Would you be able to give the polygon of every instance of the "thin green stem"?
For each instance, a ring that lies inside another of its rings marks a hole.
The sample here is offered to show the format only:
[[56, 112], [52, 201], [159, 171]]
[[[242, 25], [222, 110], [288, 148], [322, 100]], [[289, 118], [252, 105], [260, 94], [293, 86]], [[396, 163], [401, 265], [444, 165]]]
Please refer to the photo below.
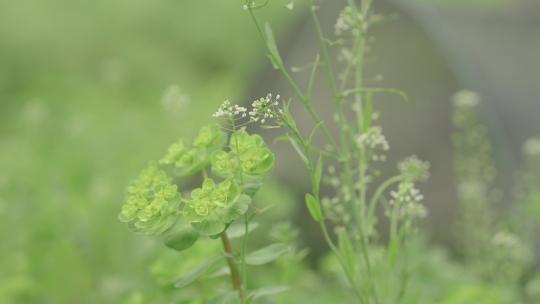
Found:
[[243, 283], [243, 284], [247, 290], [248, 289], [247, 280], [247, 272], [246, 257], [248, 241], [249, 225], [249, 218], [247, 213], [245, 213], [244, 218], [244, 234], [242, 244], [241, 260], [241, 264]]
[[236, 262], [234, 256], [230, 240], [225, 232], [221, 233], [221, 238], [224, 250], [226, 254], [226, 260], [230, 271], [230, 275], [232, 283], [233, 289], [237, 291], [242, 304], [245, 303], [245, 298], [244, 291], [242, 285], [242, 281], [240, 273]]
[[[316, 124], [323, 122], [319, 115], [314, 111], [310, 98], [305, 94], [304, 94], [282, 63], [276, 65], [276, 67], [278, 70], [286, 80], [288, 84], [291, 88], [306, 110]], [[261, 27], [252, 9], [249, 9], [250, 16], [254, 23], [256, 27], [260, 37], [268, 49], [268, 45], [266, 43], [266, 37], [263, 32]], [[325, 136], [329, 141], [335, 145], [335, 142], [331, 133], [327, 126], [323, 124], [322, 129]], [[276, 58], [272, 52], [269, 52], [269, 56], [271, 56], [274, 62], [282, 62]]]
[[399, 175], [397, 176], [391, 177], [391, 178], [387, 180], [379, 186], [374, 194], [371, 199], [368, 206], [368, 218], [373, 218], [375, 214], [376, 208], [384, 192], [388, 190], [388, 188], [395, 184], [400, 182], [403, 178]]

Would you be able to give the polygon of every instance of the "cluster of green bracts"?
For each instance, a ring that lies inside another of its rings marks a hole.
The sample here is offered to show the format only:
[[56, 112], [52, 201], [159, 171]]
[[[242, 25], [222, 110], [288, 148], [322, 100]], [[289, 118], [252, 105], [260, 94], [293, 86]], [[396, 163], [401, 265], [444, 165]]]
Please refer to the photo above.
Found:
[[[127, 188], [127, 201], [123, 206], [119, 217], [120, 221], [127, 223], [135, 231], [150, 235], [158, 235], [165, 234], [165, 244], [177, 250], [183, 250], [192, 246], [200, 236], [218, 237], [228, 226], [248, 211], [252, 198], [261, 186], [264, 179], [274, 166], [274, 156], [260, 136], [248, 134], [245, 130], [236, 130], [229, 136], [217, 125], [203, 127], [191, 145], [186, 145], [182, 140], [172, 145], [158, 164], [152, 164]], [[172, 178], [201, 175], [203, 179], [202, 186], [192, 190], [189, 195], [182, 195]]]

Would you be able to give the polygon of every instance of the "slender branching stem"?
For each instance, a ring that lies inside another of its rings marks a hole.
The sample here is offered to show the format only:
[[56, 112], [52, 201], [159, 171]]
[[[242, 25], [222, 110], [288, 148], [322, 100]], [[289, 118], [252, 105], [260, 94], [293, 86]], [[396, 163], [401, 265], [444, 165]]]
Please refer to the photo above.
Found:
[[241, 303], [245, 303], [245, 298], [244, 291], [242, 285], [242, 280], [234, 255], [231, 243], [228, 237], [226, 232], [221, 233], [221, 239], [226, 256], [226, 260], [230, 271], [230, 275], [233, 287], [238, 293]]

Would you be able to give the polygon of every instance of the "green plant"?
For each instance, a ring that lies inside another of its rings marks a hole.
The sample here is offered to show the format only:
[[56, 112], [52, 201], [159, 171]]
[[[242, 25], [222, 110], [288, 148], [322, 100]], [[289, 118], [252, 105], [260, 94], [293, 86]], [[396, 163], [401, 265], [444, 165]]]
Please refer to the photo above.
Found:
[[[261, 24], [257, 12], [265, 7], [270, 1], [242, 0], [243, 5], [265, 45], [271, 64], [285, 78], [294, 95], [285, 100], [279, 95], [269, 94], [252, 102], [249, 107], [224, 101], [213, 115], [219, 124], [204, 127], [190, 145], [183, 140], [172, 145], [162, 159], [149, 165], [127, 190], [127, 200], [118, 218], [135, 231], [159, 237], [167, 247], [180, 253], [165, 255], [152, 266], [152, 272], [161, 286], [167, 290], [184, 290], [182, 294], [166, 292], [162, 300], [182, 303], [249, 303], [280, 299], [278, 293], [290, 290], [290, 299], [295, 298], [295, 288], [288, 287], [293, 276], [309, 276], [310, 272], [300, 263], [307, 253], [296, 244], [297, 231], [289, 224], [272, 225], [271, 238], [277, 242], [250, 252], [249, 237], [258, 225], [253, 220], [266, 211], [268, 206], [254, 206], [253, 199], [274, 167], [275, 157], [261, 136], [251, 132], [256, 126], [281, 131], [278, 140], [289, 143], [309, 174], [310, 191], [305, 194], [305, 209], [320, 228], [320, 238], [324, 240], [331, 254], [323, 260], [323, 268], [338, 277], [337, 287], [349, 289], [350, 293], [339, 292], [343, 301], [365, 304], [404, 303], [516, 303], [538, 296], [538, 279], [527, 279], [527, 285], [522, 284], [526, 268], [533, 266], [530, 250], [510, 220], [497, 218], [492, 206], [498, 192], [495, 185], [496, 171], [486, 130], [474, 114], [479, 100], [475, 93], [462, 92], [455, 96], [455, 164], [461, 213], [462, 266], [452, 262], [434, 246], [427, 244], [417, 230], [419, 221], [427, 216], [419, 184], [428, 180], [430, 165], [413, 155], [397, 163], [395, 176], [382, 176], [378, 166], [385, 161], [390, 146], [377, 119], [374, 104], [380, 94], [395, 94], [407, 100], [406, 94], [396, 89], [370, 86], [366, 80], [365, 64], [371, 45], [370, 32], [387, 19], [373, 11], [372, 0], [348, 1], [335, 24], [335, 41], [324, 34], [318, 16], [318, 5], [310, 0], [308, 9], [319, 40], [319, 52], [307, 67], [308, 81], [304, 86], [297, 82], [282, 58], [270, 23]], [[321, 107], [313, 94], [315, 79], [323, 73], [334, 98]], [[250, 266], [262, 266], [276, 261], [277, 268], [262, 278], [252, 275]], [[527, 199], [536, 200], [535, 174], [526, 174]], [[295, 103], [301, 106], [311, 119], [311, 126], [300, 125]], [[532, 140], [526, 147], [527, 155], [537, 157], [539, 144]], [[331, 104], [334, 121], [325, 121], [320, 117]], [[144, 303], [143, 295], [137, 293], [128, 298], [128, 303]], [[223, 285], [223, 276], [228, 276], [233, 284]], [[277, 280], [282, 284], [259, 288]], [[341, 59], [337, 66], [332, 56]], [[449, 275], [436, 273], [439, 268]], [[388, 223], [388, 231], [380, 227]], [[189, 187], [194, 181], [199, 186]]]
[[[272, 65], [284, 76], [295, 95], [282, 106], [271, 95], [253, 103], [255, 109], [261, 108], [268, 115], [259, 120], [261, 114], [252, 117], [252, 121], [261, 123], [264, 127], [285, 129], [286, 134], [280, 138], [291, 143], [308, 170], [311, 180], [311, 192], [306, 194], [306, 205], [313, 219], [319, 224], [323, 237], [337, 259], [359, 303], [399, 302], [406, 292], [409, 274], [406, 259], [402, 248], [413, 231], [417, 220], [427, 214], [421, 203], [423, 197], [414, 184], [427, 178], [428, 164], [412, 157], [399, 164], [397, 176], [381, 180], [376, 169], [377, 162], [384, 161], [389, 145], [376, 121], [373, 103], [378, 94], [389, 93], [407, 97], [398, 90], [385, 88], [369, 87], [365, 84], [364, 64], [370, 45], [369, 32], [386, 18], [372, 11], [372, 1], [362, 1], [359, 7], [355, 1], [348, 1], [335, 26], [337, 41], [333, 43], [323, 32], [317, 14], [318, 7], [313, 1], [309, 1], [309, 10], [320, 44], [320, 52], [310, 65], [309, 80], [304, 89], [295, 81], [282, 59], [270, 25], [261, 25], [255, 12], [265, 6], [250, 0], [246, 0], [244, 7], [249, 13], [261, 37], [265, 42]], [[335, 140], [330, 121], [323, 121], [314, 103], [312, 94], [313, 84], [319, 68], [323, 69], [333, 96], [335, 123], [340, 131]], [[378, 291], [382, 283], [375, 274], [378, 267], [387, 267], [389, 262], [390, 267], [386, 269], [401, 278], [396, 289], [381, 296]], [[290, 108], [290, 102], [300, 102], [313, 120], [313, 129], [305, 134], [300, 129]], [[379, 221], [377, 214], [380, 205], [384, 209], [391, 226], [388, 244], [384, 244], [376, 225]], [[344, 63], [338, 80], [330, 53], [333, 46], [338, 46]], [[322, 195], [321, 184], [327, 181], [333, 189], [333, 194], [328, 197]], [[324, 140], [324, 144], [316, 145], [315, 139]], [[346, 114], [349, 108], [354, 112], [352, 117]], [[381, 255], [387, 258], [373, 258]]]
[[[250, 206], [252, 198], [263, 184], [264, 179], [271, 171], [274, 165], [274, 156], [260, 136], [252, 135], [237, 125], [237, 115], [246, 112], [244, 108], [233, 106], [225, 102], [215, 116], [228, 118], [222, 126], [231, 133], [229, 137], [218, 124], [202, 128], [190, 146], [181, 141], [173, 144], [163, 158], [156, 164], [149, 165], [127, 189], [127, 200], [123, 207], [119, 216], [120, 221], [127, 223], [133, 231], [161, 237], [166, 246], [177, 251], [183, 251], [193, 247], [199, 238], [222, 239], [223, 253], [218, 252], [182, 277], [175, 278], [174, 287], [183, 288], [195, 282], [221, 261], [226, 260], [228, 267], [228, 273], [231, 277], [234, 293], [226, 293], [227, 298], [235, 299], [243, 303], [260, 296], [263, 291], [254, 291], [248, 294], [246, 281], [247, 265], [263, 265], [273, 261], [289, 251], [289, 247], [281, 243], [276, 243], [250, 254], [246, 250], [251, 220], [262, 211]], [[191, 190], [190, 195], [185, 195], [180, 178], [198, 176], [203, 180], [201, 186]], [[232, 227], [235, 231], [233, 237], [243, 237], [240, 255], [233, 249], [230, 235]], [[243, 221], [243, 230], [231, 225], [240, 219]], [[282, 290], [276, 288], [272, 293]]]

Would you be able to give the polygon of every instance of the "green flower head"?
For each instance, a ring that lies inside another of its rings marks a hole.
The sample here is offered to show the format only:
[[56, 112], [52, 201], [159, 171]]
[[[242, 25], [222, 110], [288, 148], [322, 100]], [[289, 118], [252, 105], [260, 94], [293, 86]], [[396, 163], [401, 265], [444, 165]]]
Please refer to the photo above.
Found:
[[258, 135], [250, 135], [245, 131], [241, 130], [234, 133], [231, 137], [229, 144], [230, 152], [226, 152], [222, 151], [215, 154], [212, 160], [212, 169], [215, 174], [224, 178], [236, 176], [240, 174], [253, 177], [262, 177], [270, 172], [274, 165], [274, 155], [267, 147], [263, 139]]
[[198, 232], [204, 235], [216, 235], [224, 231], [227, 226], [247, 211], [251, 199], [245, 195], [241, 194], [240, 188], [233, 180], [226, 180], [218, 185], [211, 179], [205, 179], [201, 188], [198, 188], [192, 191], [191, 198], [186, 204], [184, 208], [184, 216]]
[[181, 140], [169, 147], [167, 154], [159, 161], [160, 164], [165, 165], [173, 165], [177, 167], [182, 168], [190, 166], [193, 164], [195, 158], [193, 153], [194, 151], [186, 147], [183, 140]]
[[127, 188], [127, 201], [123, 206], [118, 220], [129, 224], [130, 228], [137, 232], [140, 232], [151, 235], [161, 234], [167, 230], [175, 223], [178, 213], [179, 199], [177, 191], [177, 186], [173, 184], [169, 176], [155, 165], [151, 165], [141, 173], [139, 177]]
[[159, 162], [162, 165], [172, 165], [175, 169], [175, 173], [181, 176], [185, 176], [192, 175], [199, 171], [210, 163], [211, 156], [216, 152], [222, 149], [226, 141], [226, 134], [216, 125], [208, 126], [202, 128], [193, 143], [192, 147], [187, 147], [182, 140], [172, 145], [169, 149], [167, 153]]
[[209, 151], [215, 151], [220, 149], [224, 146], [226, 139], [226, 135], [221, 129], [218, 125], [211, 125], [202, 128], [199, 132], [193, 143], [193, 146], [199, 148], [203, 148]]

